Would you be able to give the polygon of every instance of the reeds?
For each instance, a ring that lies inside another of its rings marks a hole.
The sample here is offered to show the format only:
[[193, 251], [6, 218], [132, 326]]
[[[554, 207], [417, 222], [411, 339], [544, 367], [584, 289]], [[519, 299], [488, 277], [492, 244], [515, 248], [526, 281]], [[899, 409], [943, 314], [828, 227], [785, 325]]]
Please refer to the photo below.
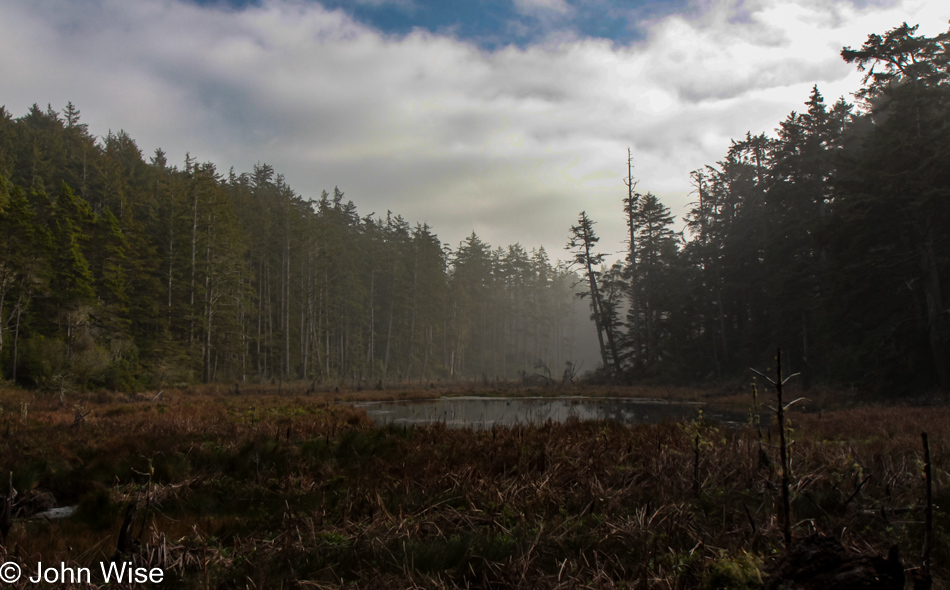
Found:
[[[22, 400], [10, 394], [0, 399], [0, 474], [12, 470], [17, 490], [46, 489], [60, 502], [90, 505], [105, 492], [111, 527], [100, 531], [93, 520], [76, 518], [48, 523], [16, 519], [5, 550], [23, 565], [61, 561], [86, 566], [115, 552], [123, 505], [141, 499], [133, 530], [140, 540], [132, 560], [166, 570], [166, 587], [197, 588], [357, 587], [496, 588], [656, 588], [751, 587], [784, 538], [778, 512], [781, 477], [777, 448], [765, 447], [772, 460], [763, 464], [755, 431], [726, 429], [699, 418], [691, 423], [624, 427], [611, 422], [572, 422], [473, 430], [431, 426], [374, 428], [363, 411], [335, 403], [326, 396], [260, 396], [247, 393], [166, 391], [160, 401], [82, 398], [85, 423], [74, 425], [75, 410], [42, 398], [30, 399], [27, 419], [12, 411]], [[883, 553], [897, 542], [903, 555], [918, 555], [923, 537], [924, 491], [919, 432], [950, 432], [950, 411], [945, 409], [869, 408], [812, 414], [791, 412], [796, 444], [790, 450], [792, 533], [825, 532], [853, 547]], [[933, 433], [930, 440], [934, 487], [932, 573], [937, 587], [949, 577], [946, 440]]]

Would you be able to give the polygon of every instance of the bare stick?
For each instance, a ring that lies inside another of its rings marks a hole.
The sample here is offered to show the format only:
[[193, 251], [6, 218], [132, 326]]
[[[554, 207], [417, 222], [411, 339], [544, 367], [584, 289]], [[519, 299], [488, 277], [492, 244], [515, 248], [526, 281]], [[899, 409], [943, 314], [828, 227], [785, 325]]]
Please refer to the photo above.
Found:
[[795, 373], [784, 378], [782, 376], [781, 349], [777, 347], [776, 360], [776, 377], [775, 381], [760, 372], [753, 369], [751, 370], [764, 378], [775, 386], [777, 397], [777, 405], [776, 412], [779, 425], [780, 447], [780, 458], [782, 470], [782, 481], [781, 485], [782, 499], [783, 537], [787, 548], [791, 543], [791, 521], [789, 492], [790, 486], [790, 473], [787, 440], [784, 414], [786, 407], [783, 401], [783, 385], [799, 373]]
[[782, 499], [783, 521], [783, 536], [787, 548], [791, 543], [790, 518], [790, 506], [789, 491], [790, 485], [788, 456], [785, 423], [782, 385], [783, 387], [781, 360], [781, 351], [779, 347], [776, 354], [777, 368], [777, 378], [775, 383], [777, 398], [777, 415], [779, 424], [780, 442], [780, 458], [782, 466]]
[[694, 492], [697, 498], [699, 498], [701, 494], [700, 467], [700, 436], [697, 432], [694, 439], [694, 472], [693, 476], [694, 482]]
[[923, 432], [921, 435], [924, 449], [924, 467], [926, 482], [926, 499], [925, 520], [924, 541], [922, 551], [922, 564], [921, 568], [923, 575], [929, 578], [930, 574], [930, 567], [932, 543], [933, 514], [932, 495], [932, 473], [930, 451], [927, 433]]
[[12, 526], [13, 514], [13, 503], [16, 492], [13, 486], [13, 472], [9, 471], [9, 480], [8, 491], [0, 506], [0, 546], [4, 545], [9, 531]]

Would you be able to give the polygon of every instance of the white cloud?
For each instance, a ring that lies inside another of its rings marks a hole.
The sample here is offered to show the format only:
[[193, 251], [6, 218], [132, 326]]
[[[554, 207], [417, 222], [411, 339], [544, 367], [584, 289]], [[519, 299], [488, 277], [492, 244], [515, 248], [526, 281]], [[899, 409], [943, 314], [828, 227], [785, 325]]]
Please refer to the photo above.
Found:
[[[731, 138], [771, 130], [793, 109], [800, 109], [815, 82], [829, 101], [857, 89], [860, 76], [837, 56], [843, 45], [860, 46], [869, 33], [884, 31], [904, 21], [922, 23], [922, 34], [945, 31], [949, 10], [913, 0], [887, 7], [800, 1], [706, 2], [685, 13], [647, 22], [648, 37], [629, 48], [598, 40], [570, 39], [522, 49], [512, 46], [488, 53], [460, 40], [418, 31], [401, 38], [386, 37], [338, 12], [298, 0], [267, 0], [262, 6], [233, 11], [168, 0], [91, 0], [87, 2], [11, 0], [0, 6], [0, 103], [19, 116], [34, 102], [60, 107], [73, 100], [94, 133], [124, 127], [147, 154], [160, 146], [178, 163], [186, 152], [244, 172], [261, 160], [273, 164], [298, 192], [311, 197], [338, 184], [364, 213], [392, 210], [413, 221], [429, 221], [443, 240], [456, 244], [473, 230], [494, 245], [543, 243], [556, 258], [580, 209], [597, 219], [605, 249], [620, 249], [624, 231], [620, 211], [627, 146], [632, 146], [641, 189], [658, 193], [678, 216], [685, 215], [690, 171], [723, 157]], [[564, 2], [543, 2], [559, 12]]]

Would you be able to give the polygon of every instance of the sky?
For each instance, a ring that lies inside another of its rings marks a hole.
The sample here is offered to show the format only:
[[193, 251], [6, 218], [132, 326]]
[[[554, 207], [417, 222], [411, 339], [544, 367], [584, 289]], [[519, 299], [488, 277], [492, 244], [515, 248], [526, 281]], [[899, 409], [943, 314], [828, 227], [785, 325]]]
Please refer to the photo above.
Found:
[[870, 33], [883, 33], [905, 21], [931, 36], [947, 30], [950, 8], [944, 0], [677, 0], [672, 2], [625, 0], [6, 0], [0, 6], [0, 101], [15, 117], [25, 114], [32, 103], [61, 109], [71, 100], [94, 135], [125, 129], [148, 158], [160, 147], [181, 167], [187, 151], [200, 161], [213, 161], [221, 171], [250, 172], [257, 163], [269, 163], [303, 197], [314, 198], [337, 185], [363, 214], [393, 212], [413, 223], [428, 223], [444, 242], [454, 246], [473, 232], [493, 246], [545, 247], [553, 259], [570, 257], [563, 248], [582, 209], [595, 220], [604, 253], [624, 249], [621, 199], [626, 195], [627, 149], [631, 149], [639, 191], [656, 193], [680, 220], [693, 200], [688, 173], [723, 158], [732, 138], [774, 130], [791, 111], [800, 110], [816, 83], [829, 104], [859, 89], [861, 74], [839, 58], [842, 46], [860, 47]]

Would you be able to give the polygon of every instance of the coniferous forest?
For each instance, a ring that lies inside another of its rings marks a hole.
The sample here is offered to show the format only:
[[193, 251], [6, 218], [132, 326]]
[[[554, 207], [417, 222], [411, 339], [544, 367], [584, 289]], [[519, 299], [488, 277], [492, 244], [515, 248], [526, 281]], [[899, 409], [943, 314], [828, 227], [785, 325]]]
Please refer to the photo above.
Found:
[[772, 135], [750, 133], [733, 142], [722, 160], [692, 172], [694, 191], [685, 236], [673, 231], [674, 216], [652, 193], [641, 194], [631, 173], [622, 209], [629, 228], [628, 257], [604, 270], [591, 220], [583, 212], [571, 232], [577, 267], [587, 278], [606, 374], [622, 378], [687, 376], [693, 383], [729, 379], [755, 363], [766, 363], [780, 346], [794, 371], [801, 371], [806, 389], [816, 381], [888, 392], [950, 388], [950, 155], [950, 32], [928, 39], [906, 23], [882, 35], [872, 34], [860, 49], [844, 48], [841, 57], [865, 73], [864, 85], [856, 94], [856, 105], [840, 99], [829, 106], [816, 85], [801, 112], [791, 112]]
[[4, 238], [0, 255], [0, 290], [3, 376], [30, 387], [59, 387], [64, 381], [82, 387], [132, 389], [204, 381], [342, 380], [366, 383], [463, 377], [495, 378], [549, 367], [553, 370], [571, 361], [573, 274], [553, 264], [542, 248], [529, 251], [519, 245], [493, 249], [473, 234], [454, 251], [444, 247], [426, 224], [411, 224], [395, 213], [361, 216], [338, 188], [314, 201], [301, 198], [269, 164], [256, 165], [252, 173], [222, 175], [213, 163], [200, 163], [188, 157], [181, 167], [169, 165], [160, 149], [147, 162], [133, 139], [121, 131], [97, 139], [80, 121], [77, 108], [69, 103], [62, 112], [34, 107], [17, 119], [0, 110], [0, 212]]
[[841, 99], [829, 105], [816, 86], [803, 107], [780, 122], [774, 136], [750, 133], [732, 144], [721, 161], [693, 172], [694, 200], [683, 232], [676, 232], [674, 214], [650, 192], [641, 193], [634, 176], [635, 153], [627, 160], [628, 187], [618, 194], [618, 210], [630, 229], [626, 257], [608, 266], [591, 219], [583, 212], [569, 234], [569, 265], [552, 261], [543, 249], [493, 248], [473, 234], [455, 249], [445, 248], [431, 228], [391, 213], [360, 215], [339, 189], [305, 200], [267, 163], [242, 174], [190, 158], [172, 165], [159, 148], [148, 160], [124, 131], [95, 137], [71, 102], [61, 111], [35, 105], [20, 118], [0, 108], [0, 368], [3, 378], [29, 387], [134, 389], [200, 381], [346, 380], [360, 383], [545, 374], [557, 378], [575, 353], [571, 313], [575, 290], [588, 301], [598, 337], [603, 377], [620, 381], [729, 381], [782, 348], [807, 385], [817, 382], [892, 390], [950, 389], [950, 40], [950, 33], [928, 39], [905, 24], [841, 54], [867, 75], [853, 105]]

